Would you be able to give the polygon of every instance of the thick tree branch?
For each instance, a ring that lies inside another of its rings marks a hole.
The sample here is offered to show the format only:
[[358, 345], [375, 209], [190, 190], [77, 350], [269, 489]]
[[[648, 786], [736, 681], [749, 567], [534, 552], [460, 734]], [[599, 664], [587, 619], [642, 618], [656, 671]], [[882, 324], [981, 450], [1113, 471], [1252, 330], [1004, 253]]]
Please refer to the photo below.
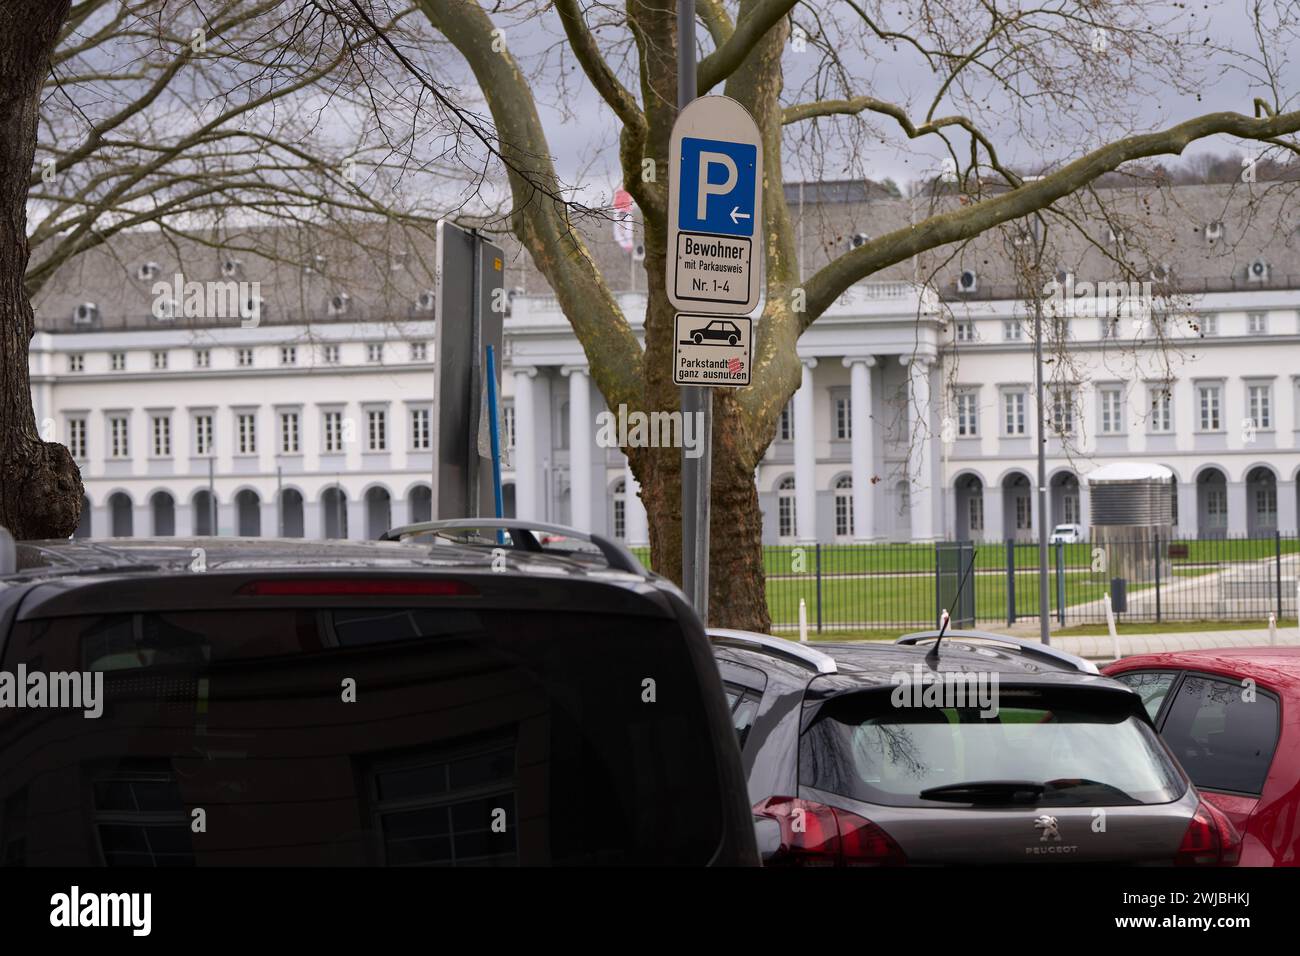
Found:
[[709, 93], [711, 89], [731, 76], [769, 30], [789, 13], [799, 0], [759, 0], [750, 9], [748, 14], [740, 17], [731, 35], [719, 46], [699, 62], [697, 69], [698, 95], [703, 96]]
[[467, 61], [486, 99], [497, 130], [501, 155], [507, 167], [514, 203], [511, 227], [555, 292], [588, 357], [592, 374], [610, 406], [624, 403], [637, 408], [641, 392], [642, 350], [560, 198], [559, 180], [548, 153], [548, 144], [527, 77], [502, 42], [486, 12], [473, 0], [417, 0], [431, 24], [449, 40]]
[[1007, 193], [933, 217], [920, 224], [884, 234], [827, 264], [806, 283], [807, 305], [802, 327], [806, 329], [834, 300], [856, 282], [880, 270], [926, 250], [971, 237], [1004, 222], [1041, 210], [1125, 163], [1145, 157], [1180, 153], [1192, 142], [1214, 135], [1225, 134], [1263, 142], [1300, 130], [1300, 111], [1257, 119], [1229, 112], [1207, 114], [1158, 132], [1120, 139], [1077, 159], [1060, 170]]

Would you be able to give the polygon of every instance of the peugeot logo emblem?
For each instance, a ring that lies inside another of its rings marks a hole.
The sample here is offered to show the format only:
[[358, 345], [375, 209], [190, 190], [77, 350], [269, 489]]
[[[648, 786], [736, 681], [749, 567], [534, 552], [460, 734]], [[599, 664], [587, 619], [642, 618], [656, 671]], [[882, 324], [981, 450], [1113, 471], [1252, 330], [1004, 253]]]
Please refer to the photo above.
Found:
[[1034, 822], [1035, 828], [1041, 831], [1040, 842], [1061, 842], [1061, 837], [1059, 830], [1058, 819], [1054, 816], [1044, 814], [1037, 817]]

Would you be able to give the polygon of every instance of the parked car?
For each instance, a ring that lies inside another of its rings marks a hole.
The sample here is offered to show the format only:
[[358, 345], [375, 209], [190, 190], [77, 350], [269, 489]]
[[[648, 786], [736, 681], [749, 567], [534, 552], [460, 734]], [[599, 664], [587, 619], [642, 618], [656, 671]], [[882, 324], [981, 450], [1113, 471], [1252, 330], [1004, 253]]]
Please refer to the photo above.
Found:
[[[1227, 817], [1199, 795], [1157, 736], [1139, 695], [1082, 659], [1041, 645], [977, 631], [952, 631], [934, 651], [936, 632], [908, 635], [896, 643], [806, 644], [740, 631], [710, 630], [742, 754], [761, 854], [768, 865], [1041, 864], [1056, 862], [1167, 865], [1232, 865], [1241, 841]], [[930, 677], [957, 685], [976, 677], [996, 691], [997, 708], [955, 697], [928, 702], [907, 696]]]
[[[76, 708], [0, 708], [0, 861], [12, 865], [758, 864], [739, 756], [709, 641], [678, 588], [646, 571], [621, 545], [570, 529], [514, 522], [442, 523], [396, 529], [385, 542], [194, 538], [37, 541], [12, 546], [0, 574], [0, 671], [84, 675]], [[565, 551], [544, 548], [547, 534], [565, 542]]]
[[1055, 544], [1059, 543], [1066, 544], [1080, 543], [1085, 540], [1081, 524], [1058, 524], [1052, 531], [1049, 537], [1049, 543]]
[[1255, 647], [1148, 654], [1124, 658], [1104, 668], [1106, 673], [1136, 689], [1164, 740], [1205, 798], [1225, 813], [1243, 835], [1242, 866], [1300, 866], [1300, 647]]

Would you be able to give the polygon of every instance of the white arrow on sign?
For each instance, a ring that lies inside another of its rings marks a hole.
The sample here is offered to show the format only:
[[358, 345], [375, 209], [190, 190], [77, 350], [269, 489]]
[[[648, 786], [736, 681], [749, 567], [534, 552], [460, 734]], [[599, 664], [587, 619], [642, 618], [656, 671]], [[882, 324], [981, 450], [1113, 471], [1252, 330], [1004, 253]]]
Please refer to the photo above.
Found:
[[738, 223], [740, 219], [748, 219], [752, 217], [747, 213], [739, 213], [739, 206], [735, 206], [731, 212], [730, 217], [733, 223]]

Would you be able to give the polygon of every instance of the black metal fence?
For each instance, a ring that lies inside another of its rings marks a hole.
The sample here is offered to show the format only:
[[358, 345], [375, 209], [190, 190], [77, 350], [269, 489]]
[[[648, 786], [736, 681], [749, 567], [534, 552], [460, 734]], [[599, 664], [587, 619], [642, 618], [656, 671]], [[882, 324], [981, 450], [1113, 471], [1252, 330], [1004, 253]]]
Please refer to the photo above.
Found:
[[[801, 602], [811, 631], [893, 631], [934, 626], [942, 609], [950, 609], [957, 623], [1012, 623], [1039, 615], [1038, 543], [1008, 541], [992, 543], [886, 544], [826, 544], [765, 547], [768, 604], [774, 627], [783, 630], [798, 628]], [[1268, 537], [1193, 539], [1147, 536], [1048, 546], [1048, 612], [1060, 625], [1106, 622], [1106, 601], [1112, 601], [1118, 622], [1217, 621], [1266, 621], [1271, 613], [1279, 620], [1296, 617], [1300, 563], [1300, 537], [1276, 534]], [[956, 587], [973, 561], [960, 600], [955, 600]]]

